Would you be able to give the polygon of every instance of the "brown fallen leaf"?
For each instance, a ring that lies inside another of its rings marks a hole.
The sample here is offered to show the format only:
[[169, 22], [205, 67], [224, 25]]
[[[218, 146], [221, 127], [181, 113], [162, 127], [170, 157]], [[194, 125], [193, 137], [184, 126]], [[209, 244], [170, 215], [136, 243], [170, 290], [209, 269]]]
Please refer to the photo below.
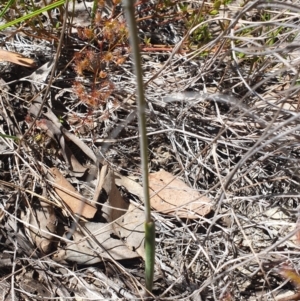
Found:
[[0, 50], [0, 60], [8, 62], [10, 62], [27, 67], [31, 67], [31, 68], [36, 66], [36, 63], [32, 59], [24, 57], [24, 56], [18, 53], [2, 50]]
[[123, 215], [124, 215], [128, 208], [129, 204], [124, 201], [119, 191], [116, 186], [115, 182], [115, 178], [113, 170], [109, 169], [106, 176], [104, 180], [103, 187], [106, 192], [108, 196], [108, 199], [107, 204], [103, 204], [102, 212], [107, 221], [111, 222], [114, 221]]
[[36, 216], [35, 218], [31, 216], [30, 220], [30, 224], [31, 224], [45, 231], [44, 233], [37, 232], [34, 228], [30, 228], [32, 238], [35, 242], [37, 246], [44, 254], [48, 254], [52, 251], [52, 247], [54, 243], [54, 237], [50, 233], [56, 233], [57, 218], [56, 218], [53, 207], [44, 205], [39, 209], [35, 209]]
[[137, 182], [133, 178], [126, 176], [120, 175], [122, 174], [115, 173], [115, 183], [119, 186], [124, 186], [130, 193], [136, 195], [143, 203], [144, 199], [144, 196], [143, 187]]
[[[62, 125], [59, 121], [56, 115], [52, 112], [51, 108], [44, 106], [43, 109], [43, 114], [48, 118], [41, 118], [36, 122], [36, 126], [46, 132], [47, 136], [51, 137], [55, 141], [57, 142], [60, 147], [61, 152], [66, 162], [69, 166], [70, 173], [76, 177], [80, 177], [84, 175], [87, 169], [87, 168], [83, 167], [72, 152], [68, 146], [67, 142], [70, 138], [65, 138], [66, 134], [61, 133], [65, 131], [68, 132]], [[31, 104], [29, 111], [29, 115], [37, 116], [41, 108], [42, 104], [42, 97], [37, 97]], [[84, 152], [85, 150], [77, 143], [73, 138], [73, 142], [79, 146]], [[31, 126], [32, 120], [26, 120]], [[76, 138], [81, 141], [78, 137]], [[92, 153], [94, 152], [89, 149]], [[71, 137], [73, 135], [70, 133]], [[82, 142], [83, 146], [85, 144]]]
[[113, 227], [117, 236], [122, 239], [128, 248], [135, 251], [145, 260], [145, 250], [144, 246], [145, 232], [144, 226], [145, 220], [145, 213], [140, 209], [136, 207], [132, 204], [130, 204], [128, 209], [126, 213], [119, 219], [114, 222]]
[[[199, 215], [203, 216], [209, 213], [211, 209], [210, 199], [204, 196], [201, 197], [199, 192], [189, 187], [182, 181], [178, 179], [171, 174], [163, 170], [159, 171], [159, 172], [150, 174], [149, 177], [150, 186], [151, 190], [150, 195], [153, 195], [150, 200], [152, 207], [158, 211], [167, 214], [176, 215], [183, 218], [188, 218], [192, 219], [197, 217]], [[116, 182], [118, 186], [123, 186], [131, 193], [139, 197], [142, 202], [144, 201], [143, 194], [143, 187], [138, 183], [129, 177], [125, 177], [119, 174], [116, 174]], [[172, 182], [168, 186], [161, 190], [168, 182]], [[158, 191], [162, 190], [154, 197], [154, 191]]]
[[54, 236], [51, 234], [56, 234], [56, 230], [57, 220], [55, 213], [52, 207], [46, 204], [42, 205], [35, 206], [25, 214], [22, 212], [21, 217], [22, 215], [22, 220], [27, 220], [31, 226], [27, 228], [32, 239], [32, 240], [38, 248], [43, 254], [49, 254], [52, 250], [55, 240]]
[[80, 195], [78, 191], [67, 181], [57, 168], [53, 167], [55, 168], [50, 168], [50, 173], [54, 178], [54, 182], [56, 185], [54, 188], [56, 192], [59, 196], [67, 205], [71, 210], [74, 213], [85, 218], [89, 219], [93, 218], [98, 209], [93, 205], [87, 202], [84, 197]]
[[107, 202], [103, 204], [102, 213], [109, 223], [94, 223], [88, 222], [81, 226], [79, 224], [72, 236], [73, 240], [55, 254], [53, 260], [60, 262], [75, 262], [79, 264], [94, 264], [111, 258], [118, 260], [134, 258], [139, 256], [145, 259], [144, 240], [144, 212], [133, 205], [125, 202], [115, 184], [114, 172], [106, 166], [103, 166], [99, 175], [97, 185], [105, 190], [108, 197]]
[[53, 260], [59, 262], [75, 262], [79, 264], [84, 264], [89, 265], [97, 263], [103, 260], [112, 258], [115, 260], [130, 259], [140, 257], [137, 253], [131, 250], [124, 244], [122, 240], [115, 237], [115, 234], [111, 223], [106, 224], [87, 222], [83, 228], [86, 228], [94, 237], [98, 243], [93, 240], [88, 234], [81, 232], [79, 228], [72, 234], [73, 241], [69, 242], [65, 247], [61, 249], [53, 256]]
[[192, 219], [197, 217], [199, 215], [203, 216], [207, 214], [211, 211], [211, 200], [207, 197], [203, 196], [196, 190], [189, 187], [182, 181], [166, 171], [160, 170], [160, 171], [149, 175], [149, 184], [152, 196], [150, 198], [151, 206], [158, 211], [167, 214], [173, 214], [179, 217]]
[[[68, 146], [62, 133], [60, 128], [62, 124], [51, 122], [53, 121], [46, 119], [42, 118], [36, 121], [37, 128], [38, 127], [42, 129], [42, 130], [46, 131], [47, 135], [53, 139], [55, 141], [57, 141], [61, 149], [62, 154], [67, 164], [68, 162], [70, 169], [70, 171], [76, 176], [83, 176], [87, 169], [82, 166], [76, 158]], [[51, 109], [47, 108], [48, 112]], [[32, 108], [34, 105], [33, 103]]]
[[[21, 273], [19, 273], [16, 277], [16, 281], [21, 290], [33, 296], [35, 295], [40, 297], [41, 299], [48, 300], [53, 296], [50, 291], [49, 288], [46, 283], [43, 283], [43, 280], [39, 277], [35, 276], [36, 271], [25, 271]], [[22, 300], [19, 298], [13, 298], [16, 300]], [[5, 300], [9, 301], [10, 300], [6, 298]], [[38, 273], [39, 275], [40, 276], [40, 273]]]
[[145, 237], [144, 226], [144, 220], [145, 222], [144, 212], [132, 204], [125, 202], [116, 186], [115, 181], [115, 176], [113, 170], [108, 169], [107, 175], [104, 180], [103, 186], [108, 196], [107, 202], [103, 204], [102, 211], [103, 215], [112, 225], [115, 235], [119, 237], [126, 245], [130, 250], [135, 251], [145, 260], [144, 237]]

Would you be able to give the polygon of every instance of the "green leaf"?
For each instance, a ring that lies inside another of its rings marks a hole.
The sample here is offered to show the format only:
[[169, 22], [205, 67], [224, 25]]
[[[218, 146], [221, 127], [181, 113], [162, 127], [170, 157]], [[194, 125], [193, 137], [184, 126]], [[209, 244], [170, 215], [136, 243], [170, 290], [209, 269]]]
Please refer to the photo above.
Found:
[[7, 134], [1, 134], [0, 132], [0, 137], [5, 138], [13, 139], [14, 140], [18, 140], [19, 138], [15, 136], [5, 135]]
[[211, 11], [208, 13], [211, 15], [217, 15], [219, 12], [219, 10], [215, 9]]
[[0, 30], [2, 30], [17, 24], [34, 17], [37, 16], [42, 13], [57, 7], [63, 5], [65, 2], [65, 0], [60, 0], [58, 1], [53, 3], [35, 11], [17, 19], [0, 26]]
[[2, 18], [8, 9], [12, 6], [15, 1], [16, 0], [12, 0], [8, 1], [8, 2], [1, 13], [0, 14], [0, 18]]

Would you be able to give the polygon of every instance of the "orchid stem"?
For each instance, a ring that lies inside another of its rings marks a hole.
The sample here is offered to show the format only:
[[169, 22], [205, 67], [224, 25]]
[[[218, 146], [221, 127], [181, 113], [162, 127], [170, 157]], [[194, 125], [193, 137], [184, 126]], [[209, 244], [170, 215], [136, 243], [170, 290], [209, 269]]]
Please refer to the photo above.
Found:
[[144, 91], [143, 74], [142, 75], [141, 59], [139, 47], [139, 41], [136, 21], [135, 18], [135, 13], [134, 0], [123, 0], [123, 6], [125, 10], [127, 22], [129, 30], [130, 44], [131, 44], [135, 75], [136, 75], [137, 89], [138, 117], [140, 137], [140, 148], [142, 171], [143, 189], [145, 204], [145, 251], [146, 256], [145, 261], [145, 271], [146, 287], [149, 292], [152, 291], [155, 257], [155, 224], [151, 217], [151, 211], [149, 191], [148, 168], [148, 144], [146, 132], [146, 116], [145, 112], [146, 104]]

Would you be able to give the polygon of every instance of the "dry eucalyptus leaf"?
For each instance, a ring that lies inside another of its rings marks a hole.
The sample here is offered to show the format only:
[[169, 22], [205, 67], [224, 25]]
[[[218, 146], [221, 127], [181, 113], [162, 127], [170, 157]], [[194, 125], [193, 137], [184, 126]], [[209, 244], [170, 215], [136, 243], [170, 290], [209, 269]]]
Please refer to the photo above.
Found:
[[109, 169], [105, 178], [103, 186], [108, 196], [108, 200], [107, 203], [103, 204], [102, 212], [107, 221], [111, 222], [117, 219], [123, 215], [127, 211], [129, 204], [124, 201], [120, 193], [115, 184], [115, 179], [113, 170]]
[[57, 168], [51, 168], [50, 171], [54, 178], [54, 182], [57, 186], [54, 187], [56, 192], [62, 200], [66, 203], [73, 213], [88, 219], [92, 219], [97, 211], [97, 208], [91, 204], [86, 201], [84, 197], [82, 197], [79, 193], [64, 177]]
[[[65, 139], [62, 133], [60, 128], [62, 124], [56, 124], [50, 120], [42, 118], [42, 119], [36, 121], [36, 125], [43, 130], [46, 131], [47, 135], [58, 142], [60, 146], [62, 154], [66, 162], [69, 164], [71, 172], [76, 176], [80, 176], [79, 177], [83, 176], [87, 168], [83, 167], [78, 161], [66, 143]], [[47, 110], [51, 110], [48, 107]]]
[[[151, 206], [158, 211], [163, 213], [177, 215], [180, 217], [193, 219], [197, 217], [198, 214], [203, 216], [209, 213], [211, 209], [210, 202], [212, 201], [206, 197], [199, 198], [200, 193], [189, 187], [182, 181], [177, 179], [171, 174], [162, 170], [160, 172], [154, 173], [149, 175], [150, 188], [153, 190], [149, 193], [153, 195], [155, 190], [160, 190], [169, 182], [174, 179], [169, 186], [161, 191], [158, 196], [153, 196], [151, 199]], [[141, 201], [144, 201], [143, 192], [143, 187], [138, 183], [128, 177], [117, 174], [116, 177], [116, 182], [118, 186], [123, 186], [131, 193], [139, 197]]]
[[33, 59], [27, 58], [18, 53], [2, 50], [0, 50], [0, 60], [3, 61], [10, 62], [27, 67], [35, 67], [36, 65], [36, 64]]
[[145, 253], [144, 244], [145, 232], [144, 228], [145, 216], [144, 212], [132, 204], [130, 204], [128, 209], [126, 213], [119, 219], [115, 221], [113, 225], [116, 235], [122, 239], [130, 250], [134, 250], [145, 260]]
[[53, 237], [52, 233], [55, 234], [56, 232], [57, 219], [52, 206], [44, 205], [45, 206], [40, 206], [32, 208], [32, 213], [33, 211], [34, 217], [29, 209], [27, 214], [22, 216], [22, 219], [26, 219], [30, 225], [34, 227], [28, 227], [29, 232], [32, 239], [34, 243], [38, 248], [42, 252], [45, 254], [49, 254], [52, 250], [53, 243], [55, 238]]
[[43, 282], [38, 279], [40, 278], [35, 277], [33, 271], [29, 272], [25, 271], [24, 272], [18, 275], [17, 275], [16, 279], [19, 287], [20, 287], [21, 293], [22, 295], [22, 291], [27, 293], [23, 295], [23, 296], [25, 300], [27, 299], [25, 295], [30, 294], [32, 299], [30, 300], [34, 300], [35, 299], [35, 295], [37, 299], [48, 300], [54, 298], [54, 292], [52, 295], [51, 293], [46, 285], [42, 283]]
[[99, 244], [98, 244], [90, 238], [85, 235], [78, 228], [73, 235], [73, 241], [67, 244], [64, 248], [60, 250], [53, 256], [53, 260], [60, 262], [75, 262], [79, 264], [84, 264], [88, 265], [100, 262], [104, 259], [109, 259], [113, 258], [115, 260], [130, 259], [140, 257], [136, 252], [132, 251], [125, 245], [121, 239], [116, 238], [112, 225], [113, 224], [93, 223], [89, 222], [84, 225], [90, 233], [91, 232]]
[[142, 201], [144, 201], [143, 188], [140, 184], [130, 177], [123, 176], [119, 174], [115, 174], [115, 183], [119, 186], [124, 186], [130, 193], [135, 195]]
[[[92, 149], [87, 146], [81, 139], [74, 134], [65, 129], [60, 122], [57, 117], [52, 111], [49, 107], [43, 106], [43, 115], [47, 117], [49, 120], [56, 128], [52, 128], [52, 132], [57, 140], [59, 142], [66, 160], [66, 162], [70, 164], [70, 167], [78, 173], [77, 169], [78, 162], [73, 162], [73, 159], [68, 158], [69, 154], [67, 152], [64, 148], [66, 144], [64, 140], [71, 140], [75, 144], [91, 159], [95, 162], [97, 162], [97, 158]], [[36, 117], [38, 113], [42, 104], [42, 97], [37, 97], [32, 103], [28, 112]], [[44, 129], [48, 131], [48, 128]], [[80, 176], [84, 175], [82, 173]]]
[[[37, 121], [36, 125], [43, 130], [46, 131], [47, 135], [53, 139], [53, 140], [57, 141], [61, 149], [62, 154], [65, 160], [69, 165], [71, 173], [75, 176], [79, 177], [83, 176], [87, 169], [81, 165], [72, 152], [68, 146], [65, 138], [62, 132], [65, 130], [61, 124], [56, 116], [49, 107], [43, 107], [43, 114], [49, 119], [42, 118]], [[39, 97], [33, 101], [28, 112], [36, 117], [40, 110], [42, 103], [42, 99]]]
[[144, 241], [144, 221], [145, 219], [143, 211], [137, 208], [133, 205], [125, 202], [115, 184], [115, 179], [114, 172], [108, 169], [108, 171], [104, 180], [103, 186], [108, 196], [108, 201], [103, 205], [102, 212], [104, 217], [110, 222], [112, 222], [112, 228], [114, 232], [126, 245], [130, 250], [135, 251], [143, 258], [145, 258]]
[[[171, 174], [163, 170], [158, 171], [160, 172], [153, 173], [149, 175], [149, 184], [151, 191], [151, 206], [160, 212], [167, 214], [173, 214], [178, 216], [178, 217], [191, 219], [195, 218], [199, 215], [203, 216], [207, 214], [211, 211], [211, 201], [208, 197], [202, 196], [197, 190], [193, 189], [188, 186], [182, 181]], [[154, 194], [157, 192], [155, 196]]]
[[[8, 253], [1, 252], [0, 255], [0, 269], [11, 267], [12, 267], [14, 259], [13, 255]], [[1, 285], [0, 287], [1, 289]]]
[[[0, 290], [2, 294], [2, 296], [5, 296], [5, 301], [19, 301], [22, 299], [14, 292], [12, 292], [11, 288], [11, 284], [10, 281], [12, 280], [8, 281], [8, 280], [4, 278], [0, 283]], [[13, 297], [12, 296], [13, 293]], [[12, 298], [14, 297], [14, 299]], [[2, 299], [4, 299], [3, 297]]]

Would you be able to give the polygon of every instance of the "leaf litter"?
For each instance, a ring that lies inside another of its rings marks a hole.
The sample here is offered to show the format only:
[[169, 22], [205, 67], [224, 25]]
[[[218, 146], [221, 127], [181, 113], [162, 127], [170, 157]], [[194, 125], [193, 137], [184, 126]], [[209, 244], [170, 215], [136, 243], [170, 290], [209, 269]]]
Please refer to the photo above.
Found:
[[27, 58], [18, 53], [2, 50], [0, 50], [0, 60], [2, 61], [11, 62], [15, 64], [32, 68], [36, 66], [36, 64], [33, 59]]
[[149, 175], [149, 184], [151, 191], [150, 201], [153, 208], [159, 212], [166, 214], [172, 214], [181, 218], [197, 218], [199, 215], [204, 216], [211, 212], [211, 201], [208, 197], [202, 196], [198, 191], [191, 188], [182, 181], [171, 174], [161, 169], [160, 171]]
[[[287, 284], [280, 274], [280, 266], [292, 280], [299, 261], [299, 247], [295, 238], [298, 234], [299, 178], [298, 116], [299, 100], [297, 49], [288, 46], [299, 39], [297, 13], [300, 3], [277, 3], [230, 1], [215, 16], [210, 2], [189, 2], [162, 7], [158, 0], [137, 4], [136, 16], [139, 20], [146, 95], [148, 102], [149, 168], [153, 178], [153, 216], [157, 225], [154, 295], [161, 300], [281, 300], [286, 292], [297, 297], [297, 288]], [[97, 19], [100, 25], [95, 29], [93, 45], [87, 38], [91, 28], [70, 28], [52, 86], [36, 125], [25, 139], [20, 139], [41, 108], [44, 85], [48, 83], [49, 67], [34, 71], [12, 64], [1, 63], [1, 133], [8, 135], [1, 137], [1, 254], [3, 260], [1, 288], [15, 300], [40, 298], [46, 286], [45, 298], [71, 298], [97, 300], [140, 299], [143, 285], [143, 200], [141, 193], [137, 123], [132, 118], [136, 109], [134, 97], [135, 84], [126, 41], [108, 46], [110, 34], [107, 26], [122, 28], [121, 6], [112, 3], [103, 9], [103, 19]], [[8, 51], [34, 58], [39, 67], [53, 60], [53, 45], [37, 36], [28, 37], [29, 27], [25, 23], [19, 32], [10, 31], [11, 39], [4, 41]], [[46, 179], [46, 171], [57, 167], [71, 186], [60, 188], [66, 194], [59, 196], [55, 182]], [[104, 59], [92, 69], [99, 68], [99, 78], [91, 73], [91, 66], [85, 66], [84, 56], [73, 60], [74, 52], [87, 46], [84, 55]], [[62, 205], [71, 194], [86, 200], [92, 213], [85, 215], [82, 203], [70, 198], [67, 202], [76, 206]], [[87, 10], [81, 23], [80, 18], [85, 6], [81, 3], [76, 14], [76, 24], [86, 24]], [[78, 76], [72, 63], [84, 71]], [[103, 167], [107, 166], [104, 178], [99, 178]], [[174, 18], [164, 19], [172, 11]], [[28, 286], [41, 287], [31, 291]], [[197, 12], [204, 14], [197, 19]], [[75, 124], [86, 128], [82, 131]]]

